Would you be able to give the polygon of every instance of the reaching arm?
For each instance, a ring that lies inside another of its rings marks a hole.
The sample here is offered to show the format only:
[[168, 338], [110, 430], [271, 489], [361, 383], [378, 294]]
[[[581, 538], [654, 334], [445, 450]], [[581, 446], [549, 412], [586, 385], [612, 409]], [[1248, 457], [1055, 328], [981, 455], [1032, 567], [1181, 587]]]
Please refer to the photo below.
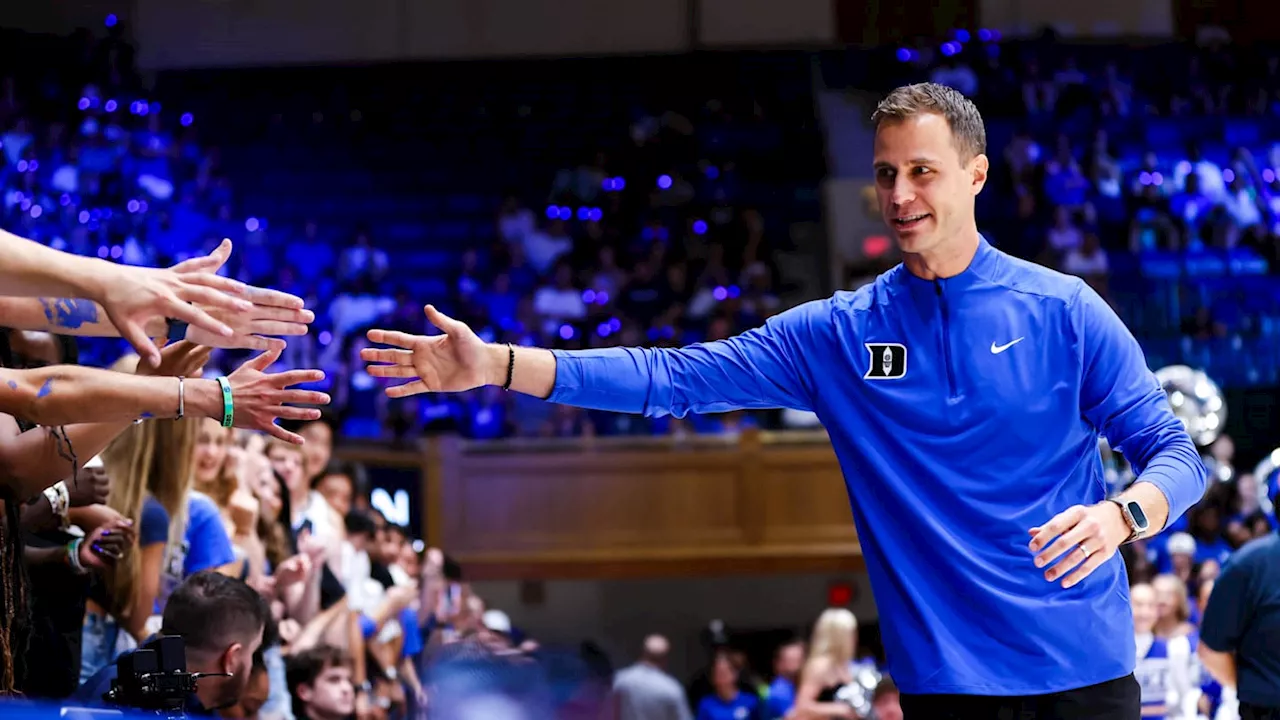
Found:
[[[643, 414], [650, 417], [668, 415], [683, 417], [689, 413], [716, 413], [742, 409], [787, 408], [812, 411], [814, 393], [802, 368], [802, 357], [811, 351], [816, 324], [829, 321], [830, 307], [827, 301], [816, 301], [795, 308], [770, 319], [766, 324], [726, 340], [692, 345], [677, 349], [649, 349], [619, 348], [577, 351], [555, 351], [556, 369], [550, 401], [594, 409]], [[513, 385], [524, 369], [518, 356], [513, 375]]]
[[[142, 417], [175, 418], [179, 409], [179, 381], [175, 378], [142, 377], [92, 368], [60, 365], [28, 370], [0, 369], [0, 410], [40, 425], [57, 426], [78, 422], [130, 422]], [[185, 414], [221, 419], [221, 393], [216, 381], [189, 378], [185, 382]]]
[[[290, 336], [305, 335], [315, 315], [304, 308], [302, 299], [283, 292], [241, 285], [237, 291], [251, 306], [244, 310], [234, 310], [213, 306], [202, 308], [213, 320], [227, 325], [232, 331], [230, 335], [217, 334], [195, 324], [185, 328], [185, 339], [196, 344], [221, 348], [266, 350], [269, 344], [265, 336]], [[73, 297], [0, 297], [0, 327], [51, 332], [67, 335], [95, 337], [120, 337], [122, 333], [108, 318], [107, 309], [92, 300]], [[224, 241], [213, 253], [175, 265], [169, 270], [177, 276], [217, 272], [232, 252], [230, 241]], [[165, 316], [153, 315], [144, 321], [142, 329], [147, 339], [165, 337], [170, 330]]]
[[511, 368], [511, 389], [559, 403], [593, 409], [658, 416], [778, 407], [812, 410], [815, 393], [804, 367], [805, 357], [815, 351], [813, 339], [828, 330], [831, 310], [829, 301], [813, 301], [771, 318], [765, 325], [729, 339], [674, 349], [618, 348], [576, 351], [554, 351], [518, 348], [512, 364], [509, 346], [484, 345], [466, 325], [442, 315], [428, 305], [428, 319], [446, 332], [443, 336], [424, 337], [380, 330], [369, 331], [370, 341], [394, 345], [404, 349], [369, 348], [361, 352], [366, 361], [387, 364], [370, 366], [369, 372], [376, 377], [418, 379], [387, 390], [390, 397], [403, 397], [422, 392], [456, 392], [487, 384], [503, 385]]
[[[221, 419], [223, 412], [222, 392], [218, 381], [192, 378], [181, 381], [176, 378], [146, 377], [77, 366], [59, 365], [27, 370], [0, 369], [0, 411], [39, 425], [57, 426], [80, 422], [107, 423], [129, 422], [141, 418], [175, 418], [182, 404], [185, 416]], [[275, 418], [312, 419], [320, 415], [317, 409], [290, 407], [285, 403], [324, 405], [330, 401], [324, 393], [289, 389], [291, 385], [323, 379], [323, 372], [302, 370], [267, 375], [266, 369], [278, 359], [283, 341], [273, 341], [272, 349], [246, 362], [228, 377], [232, 392], [235, 426], [262, 430], [299, 445], [302, 438], [275, 425]]]
[[[234, 339], [240, 332], [223, 321], [237, 313], [252, 315], [241, 326], [254, 326], [256, 321], [270, 321], [272, 330], [261, 324], [248, 332], [271, 335], [296, 334], [295, 329], [280, 331], [278, 320], [292, 325], [299, 322], [302, 300], [282, 293], [249, 287], [237, 281], [216, 275], [231, 253], [232, 245], [227, 239], [210, 255], [189, 260], [166, 270], [126, 266], [60, 252], [0, 230], [0, 295], [18, 297], [45, 297], [39, 308], [47, 324], [41, 326], [31, 303], [0, 306], [0, 316], [15, 314], [24, 326], [47, 327], [61, 325], [60, 331], [83, 330], [85, 334], [106, 332], [97, 318], [104, 318], [151, 366], [159, 362], [159, 351], [151, 336], [167, 318], [183, 321], [207, 334], [189, 339], [225, 347], [267, 347], [260, 337], [251, 346]], [[255, 311], [265, 306], [281, 311], [265, 317]], [[204, 338], [222, 338], [218, 343], [206, 342]]]
[[1138, 474], [1138, 481], [1121, 496], [1138, 501], [1149, 519], [1152, 534], [1159, 532], [1201, 498], [1205, 490], [1207, 473], [1193, 442], [1170, 408], [1165, 393], [1149, 369], [1138, 343], [1109, 306], [1088, 286], [1082, 282], [1070, 308], [1084, 374], [1081, 392], [1081, 408], [1084, 415], [1132, 465]]
[[104, 294], [103, 281], [113, 276], [112, 268], [116, 266], [103, 260], [78, 256], [52, 249], [0, 229], [0, 287], [4, 295], [23, 297], [50, 295], [91, 298], [99, 298]]
[[[0, 297], [0, 326], [20, 330], [43, 331], [66, 335], [90, 337], [119, 337], [119, 332], [106, 318], [105, 311], [96, 303], [90, 300], [70, 298], [26, 297]], [[154, 338], [165, 334], [163, 319], [158, 318], [147, 325], [147, 334]]]

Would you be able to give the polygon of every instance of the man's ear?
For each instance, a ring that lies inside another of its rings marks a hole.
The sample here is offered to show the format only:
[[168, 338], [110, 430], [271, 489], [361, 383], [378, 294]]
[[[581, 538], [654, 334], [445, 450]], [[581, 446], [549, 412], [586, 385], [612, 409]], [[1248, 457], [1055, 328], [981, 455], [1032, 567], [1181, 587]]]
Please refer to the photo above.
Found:
[[219, 660], [220, 672], [229, 673], [234, 673], [240, 666], [239, 659], [244, 649], [243, 643], [232, 643], [224, 652]]
[[988, 177], [989, 167], [989, 158], [984, 154], [979, 154], [971, 160], [972, 180], [972, 191], [975, 196], [981, 192], [984, 187]]

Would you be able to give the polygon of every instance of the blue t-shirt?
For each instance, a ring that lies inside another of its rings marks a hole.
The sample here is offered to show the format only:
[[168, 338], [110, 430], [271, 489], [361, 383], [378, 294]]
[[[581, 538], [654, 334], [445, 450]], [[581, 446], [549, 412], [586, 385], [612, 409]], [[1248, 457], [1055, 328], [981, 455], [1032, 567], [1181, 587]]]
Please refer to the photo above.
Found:
[[1214, 651], [1236, 654], [1237, 692], [1240, 702], [1265, 707], [1280, 707], [1280, 653], [1275, 652], [1280, 645], [1280, 535], [1272, 534], [1248, 543], [1232, 555], [1216, 582], [1205, 610], [1200, 631], [1200, 641]]
[[181, 548], [168, 548], [155, 609], [155, 614], [161, 614], [169, 596], [185, 578], [201, 571], [220, 567], [236, 561], [234, 549], [221, 517], [220, 512], [213, 500], [207, 496], [196, 492], [190, 492], [187, 499], [187, 523]]
[[758, 697], [740, 691], [732, 700], [727, 701], [717, 695], [708, 695], [699, 702], [696, 720], [761, 720], [760, 709], [760, 701]]
[[138, 543], [140, 548], [167, 542], [170, 519], [168, 513], [160, 502], [153, 497], [148, 495], [143, 502], [139, 523], [138, 534]]
[[779, 676], [775, 678], [769, 687], [766, 703], [767, 713], [767, 720], [778, 720], [784, 717], [791, 709], [795, 702], [795, 685], [787, 678]]
[[1073, 506], [1104, 502], [1108, 491], [1097, 443], [1100, 434], [1170, 501], [1170, 519], [1180, 516], [1204, 494], [1207, 473], [1194, 443], [1173, 412], [1138, 343], [1107, 303], [1081, 280], [1004, 254], [980, 238], [970, 266], [953, 277], [925, 281], [900, 265], [859, 289], [795, 307], [734, 338], [675, 349], [615, 348], [554, 352], [558, 364], [551, 402], [650, 416], [787, 408], [815, 413], [826, 428], [841, 467], [881, 622], [889, 670], [903, 694], [1037, 695], [1072, 690], [1124, 677], [1135, 670], [1136, 650], [1124, 560], [1115, 554], [1080, 583], [1066, 590], [1035, 567], [1028, 531]]
[[404, 638], [402, 649], [402, 658], [410, 658], [415, 657], [422, 652], [424, 644], [417, 611], [412, 608], [406, 608], [399, 613], [399, 620]]

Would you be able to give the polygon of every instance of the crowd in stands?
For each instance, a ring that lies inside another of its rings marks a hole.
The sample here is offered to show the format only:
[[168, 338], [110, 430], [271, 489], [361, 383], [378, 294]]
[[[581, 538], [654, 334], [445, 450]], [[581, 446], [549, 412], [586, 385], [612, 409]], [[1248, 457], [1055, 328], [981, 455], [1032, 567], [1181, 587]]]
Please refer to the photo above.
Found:
[[[413, 438], [424, 432], [457, 431], [471, 438], [722, 433], [781, 422], [780, 415], [743, 413], [655, 420], [577, 410], [487, 388], [455, 397], [390, 404], [359, 358], [365, 328], [375, 324], [411, 332], [429, 331], [413, 298], [388, 291], [387, 277], [400, 260], [358, 226], [275, 228], [264, 218], [242, 218], [217, 150], [200, 145], [197, 117], [146, 96], [123, 38], [112, 32], [103, 40], [78, 35], [56, 50], [68, 62], [47, 65], [48, 74], [6, 76], [0, 84], [0, 173], [4, 228], [60, 249], [140, 265], [168, 265], [206, 251], [223, 236], [237, 241], [233, 275], [301, 295], [326, 310], [313, 335], [289, 343], [286, 364], [327, 369], [338, 417], [306, 424], [304, 449], [202, 420], [135, 425], [102, 454], [111, 492], [70, 511], [86, 530], [128, 521], [140, 541], [116, 566], [32, 573], [40, 597], [75, 581], [71, 602], [37, 604], [29, 654], [17, 656], [19, 687], [32, 697], [67, 698], [82, 682], [95, 691], [115, 657], [161, 630], [185, 627], [207, 597], [258, 599], [263, 635], [239, 641], [246, 683], [228, 717], [401, 717], [431, 709], [442, 717], [466, 717], [451, 701], [474, 703], [477, 681], [503, 689], [481, 712], [488, 718], [515, 717], [511, 699], [536, 717], [574, 717], [631, 695], [661, 696], [662, 642], [646, 642], [641, 663], [616, 675], [597, 649], [547, 650], [522, 634], [507, 615], [470, 591], [457, 564], [369, 506], [369, 489], [359, 468], [330, 462], [334, 438]], [[448, 297], [433, 299], [489, 340], [564, 348], [678, 344], [729, 337], [783, 310], [772, 226], [743, 195], [754, 174], [733, 154], [706, 150], [769, 121], [767, 109], [712, 101], [698, 115], [656, 108], [617, 131], [623, 141], [562, 170], [549, 187], [519, 187], [495, 213], [497, 243], [467, 249]], [[1197, 49], [1171, 77], [1138, 76], [1120, 60], [1093, 69], [1061, 49], [1039, 61], [1005, 58], [1000, 44], [967, 40], [939, 59], [906, 54], [910, 71], [975, 95], [990, 114], [1025, 118], [1017, 131], [991, 145], [1000, 167], [986, 212], [997, 236], [1024, 254], [1083, 277], [1108, 297], [1114, 257], [1159, 252], [1248, 251], [1266, 267], [1275, 266], [1280, 228], [1280, 148], [1242, 137], [1215, 144], [1150, 143], [1111, 121], [1237, 115], [1263, 121], [1280, 103], [1276, 57], [1243, 60], [1226, 48]], [[697, 719], [783, 717], [796, 704], [831, 702], [856, 684], [877, 720], [897, 718], [891, 680], [865, 683], [852, 615], [831, 610], [817, 622], [811, 645], [783, 644], [767, 683], [728, 642], [716, 642], [710, 665], [682, 698]], [[1182, 525], [1130, 551], [1130, 572], [1154, 586], [1156, 637], [1194, 637], [1196, 611], [1229, 552], [1275, 527], [1248, 478], [1228, 470]], [[69, 361], [66, 343], [48, 336], [9, 339], [41, 346], [52, 362]], [[1192, 709], [1210, 717], [1215, 697], [1212, 682], [1196, 680]], [[119, 347], [86, 345], [85, 362], [114, 363]], [[1186, 334], [1219, 333], [1212, 315], [1189, 318]], [[196, 651], [221, 652], [233, 646], [222, 636], [193, 640]], [[210, 373], [239, 359], [226, 352], [210, 360]]]

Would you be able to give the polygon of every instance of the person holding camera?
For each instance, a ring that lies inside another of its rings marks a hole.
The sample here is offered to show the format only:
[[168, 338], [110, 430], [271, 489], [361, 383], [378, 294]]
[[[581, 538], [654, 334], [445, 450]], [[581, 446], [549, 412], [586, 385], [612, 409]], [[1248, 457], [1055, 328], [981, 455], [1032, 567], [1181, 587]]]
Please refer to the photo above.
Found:
[[[250, 682], [254, 656], [262, 645], [270, 610], [260, 595], [244, 582], [212, 571], [205, 571], [191, 576], [176, 589], [165, 608], [160, 636], [180, 636], [186, 645], [186, 671], [193, 674], [210, 673], [224, 676], [201, 678], [196, 693], [187, 698], [183, 711], [190, 716], [205, 716], [238, 703]], [[104, 697], [117, 679], [118, 662], [105, 667], [79, 688], [72, 700], [91, 707], [105, 705]]]

